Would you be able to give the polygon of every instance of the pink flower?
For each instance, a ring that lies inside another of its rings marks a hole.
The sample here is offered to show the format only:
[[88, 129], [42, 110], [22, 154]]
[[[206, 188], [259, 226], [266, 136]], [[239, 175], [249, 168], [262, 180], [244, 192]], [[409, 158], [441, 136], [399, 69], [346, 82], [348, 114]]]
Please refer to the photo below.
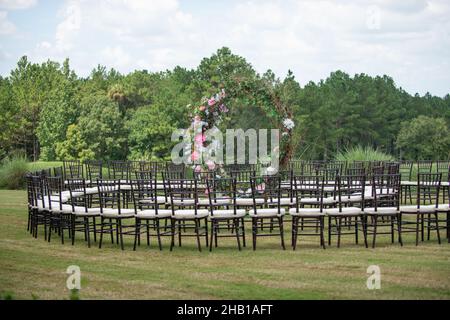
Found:
[[208, 105], [211, 106], [215, 105], [216, 102], [214, 98], [212, 98], [208, 100]]
[[261, 184], [256, 186], [256, 190], [259, 192], [263, 192], [265, 189], [265, 183], [263, 183]]
[[205, 195], [209, 195], [209, 189], [207, 188], [205, 188], [205, 193], [204, 191]]
[[194, 161], [197, 161], [199, 159], [199, 155], [198, 151], [193, 151], [191, 155], [191, 159]]
[[197, 172], [197, 173], [202, 171], [202, 169], [200, 165], [197, 165], [195, 168], [195, 172]]
[[202, 134], [197, 134], [195, 137], [195, 142], [199, 144], [203, 144], [201, 143], [205, 142], [206, 139], [204, 135]]
[[216, 166], [214, 162], [210, 160], [207, 162], [207, 165], [209, 169], [210, 170], [214, 170]]
[[200, 113], [201, 112], [205, 111], [206, 107], [204, 106], [200, 106], [199, 109]]

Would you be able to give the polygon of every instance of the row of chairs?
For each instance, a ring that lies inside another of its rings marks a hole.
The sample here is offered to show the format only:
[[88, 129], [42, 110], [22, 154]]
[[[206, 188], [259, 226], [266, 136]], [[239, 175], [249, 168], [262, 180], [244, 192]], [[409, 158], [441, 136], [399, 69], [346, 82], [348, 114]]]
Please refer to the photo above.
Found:
[[[320, 244], [325, 248], [324, 232], [326, 219], [328, 223], [328, 244], [331, 245], [331, 236], [337, 236], [338, 247], [342, 235], [353, 234], [357, 243], [360, 230], [367, 245], [367, 235], [373, 235], [372, 245], [375, 246], [376, 235], [381, 233], [380, 228], [388, 227], [393, 243], [397, 231], [400, 244], [402, 232], [416, 232], [416, 245], [420, 234], [423, 242], [426, 224], [428, 240], [431, 232], [435, 230], [440, 244], [440, 229], [446, 228], [448, 237], [448, 215], [450, 205], [438, 203], [442, 174], [419, 174], [417, 185], [417, 202], [415, 206], [400, 206], [400, 175], [396, 173], [373, 173], [368, 181], [367, 174], [330, 175], [328, 170], [323, 171], [317, 170], [314, 175], [293, 175], [292, 171], [282, 172], [272, 176], [256, 176], [254, 171], [232, 171], [229, 178], [218, 177], [208, 171], [189, 180], [179, 171], [165, 170], [162, 185], [153, 171], [135, 171], [135, 179], [120, 179], [88, 181], [83, 178], [71, 178], [64, 180], [63, 175], [33, 174], [27, 177], [29, 212], [29, 229], [36, 238], [39, 226], [44, 226], [44, 237], [50, 242], [52, 233], [56, 232], [64, 243], [64, 231], [68, 232], [74, 244], [76, 231], [82, 231], [89, 247], [91, 232], [96, 242], [96, 235], [100, 234], [99, 246], [101, 247], [104, 234], [109, 234], [114, 243], [114, 233], [123, 250], [123, 235], [135, 235], [134, 249], [140, 243], [141, 235], [146, 235], [149, 244], [151, 230], [155, 231], [160, 249], [162, 236], [171, 236], [171, 251], [178, 236], [179, 246], [183, 235], [197, 236], [198, 247], [201, 251], [201, 237], [205, 237], [207, 246], [217, 245], [217, 238], [224, 236], [235, 237], [240, 250], [241, 242], [245, 246], [245, 217], [251, 218], [253, 247], [256, 248], [256, 239], [261, 236], [280, 236], [281, 244], [284, 249], [284, 218], [287, 211], [292, 219], [292, 245], [295, 250], [299, 234], [320, 236]], [[440, 219], [439, 213], [447, 213], [447, 219]], [[210, 242], [208, 236], [209, 222], [211, 226]], [[122, 222], [130, 220], [134, 222], [127, 225]], [[413, 220], [402, 217], [415, 216]], [[185, 232], [194, 230], [193, 235]]]
[[[296, 175], [309, 174], [314, 173], [318, 170], [324, 170], [335, 169], [341, 174], [347, 174], [359, 170], [365, 170], [365, 172], [370, 174], [374, 171], [388, 173], [401, 173], [404, 180], [414, 181], [415, 173], [442, 173], [445, 175], [449, 173], [450, 161], [357, 161], [317, 161], [291, 160], [287, 169], [292, 170]], [[161, 173], [167, 170], [174, 171], [187, 171], [188, 167], [183, 164], [176, 165], [171, 162], [155, 161], [112, 161], [90, 160], [82, 162], [78, 160], [68, 160], [63, 162], [63, 173], [66, 178], [83, 178], [94, 180], [108, 177], [112, 179], [130, 179], [132, 175], [135, 171], [152, 171], [155, 173]], [[251, 170], [258, 172], [262, 172], [262, 168], [260, 164], [227, 164], [222, 167], [228, 172], [234, 171]]]

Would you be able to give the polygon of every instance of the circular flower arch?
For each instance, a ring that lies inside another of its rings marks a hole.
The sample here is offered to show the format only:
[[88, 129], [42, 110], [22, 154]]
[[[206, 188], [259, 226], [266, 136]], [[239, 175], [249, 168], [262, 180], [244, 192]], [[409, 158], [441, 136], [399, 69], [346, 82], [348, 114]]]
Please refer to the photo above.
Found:
[[[221, 123], [233, 107], [243, 99], [248, 103], [259, 107], [272, 121], [272, 126], [280, 130], [281, 134], [280, 141], [280, 150], [273, 150], [279, 153], [280, 168], [286, 167], [293, 153], [292, 138], [292, 133], [295, 126], [293, 119], [293, 113], [291, 107], [283, 103], [278, 92], [271, 86], [261, 81], [248, 81], [240, 79], [235, 79], [234, 85], [229, 89], [222, 86], [212, 95], [208, 97], [203, 97], [200, 102], [193, 107], [189, 106], [192, 110], [191, 115], [193, 117], [191, 126], [188, 130], [192, 130], [194, 138], [191, 159], [194, 163], [198, 163], [206, 146], [206, 141], [205, 132]], [[216, 168], [216, 164], [209, 160], [204, 163], [194, 165], [195, 171], [211, 170]], [[262, 83], [264, 89], [260, 88]]]

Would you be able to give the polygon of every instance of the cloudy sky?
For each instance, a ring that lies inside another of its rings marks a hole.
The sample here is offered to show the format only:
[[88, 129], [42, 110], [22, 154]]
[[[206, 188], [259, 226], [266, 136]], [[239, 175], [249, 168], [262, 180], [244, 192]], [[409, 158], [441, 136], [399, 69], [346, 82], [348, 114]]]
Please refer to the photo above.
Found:
[[99, 63], [126, 73], [136, 69], [155, 71], [170, 69], [177, 65], [195, 69], [203, 57], [209, 56], [222, 46], [228, 46], [234, 53], [244, 56], [260, 73], [270, 68], [281, 78], [291, 69], [301, 84], [326, 78], [332, 71], [340, 69], [352, 74], [391, 75], [398, 85], [411, 93], [430, 93], [441, 96], [450, 93], [450, 1], [446, 0], [343, 0], [339, 1], [259, 0], [95, 0], [81, 1], [67, 0], [0, 0], [0, 74], [6, 77], [22, 55], [27, 55], [34, 63], [50, 59], [61, 61], [68, 56], [77, 74], [85, 76]]

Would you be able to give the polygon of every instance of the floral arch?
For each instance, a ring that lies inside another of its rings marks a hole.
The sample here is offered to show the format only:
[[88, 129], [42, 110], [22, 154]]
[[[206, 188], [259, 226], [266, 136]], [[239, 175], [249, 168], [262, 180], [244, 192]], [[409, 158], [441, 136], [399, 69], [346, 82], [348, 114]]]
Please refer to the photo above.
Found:
[[[202, 155], [199, 151], [205, 148], [206, 141], [204, 133], [208, 130], [221, 123], [223, 119], [238, 102], [243, 97], [252, 104], [259, 107], [272, 121], [271, 125], [273, 129], [279, 129], [280, 134], [279, 141], [279, 164], [280, 168], [285, 168], [293, 154], [292, 135], [295, 124], [292, 119], [293, 115], [292, 108], [283, 101], [277, 88], [266, 83], [260, 79], [249, 81], [239, 79], [235, 79], [234, 85], [229, 89], [221, 85], [209, 96], [203, 97], [200, 102], [194, 105], [190, 105], [192, 122], [190, 128], [191, 134], [194, 138], [192, 145], [192, 154], [191, 159], [195, 164]], [[198, 171], [202, 170], [213, 169], [217, 164], [209, 162], [203, 163], [200, 162], [193, 167]]]

